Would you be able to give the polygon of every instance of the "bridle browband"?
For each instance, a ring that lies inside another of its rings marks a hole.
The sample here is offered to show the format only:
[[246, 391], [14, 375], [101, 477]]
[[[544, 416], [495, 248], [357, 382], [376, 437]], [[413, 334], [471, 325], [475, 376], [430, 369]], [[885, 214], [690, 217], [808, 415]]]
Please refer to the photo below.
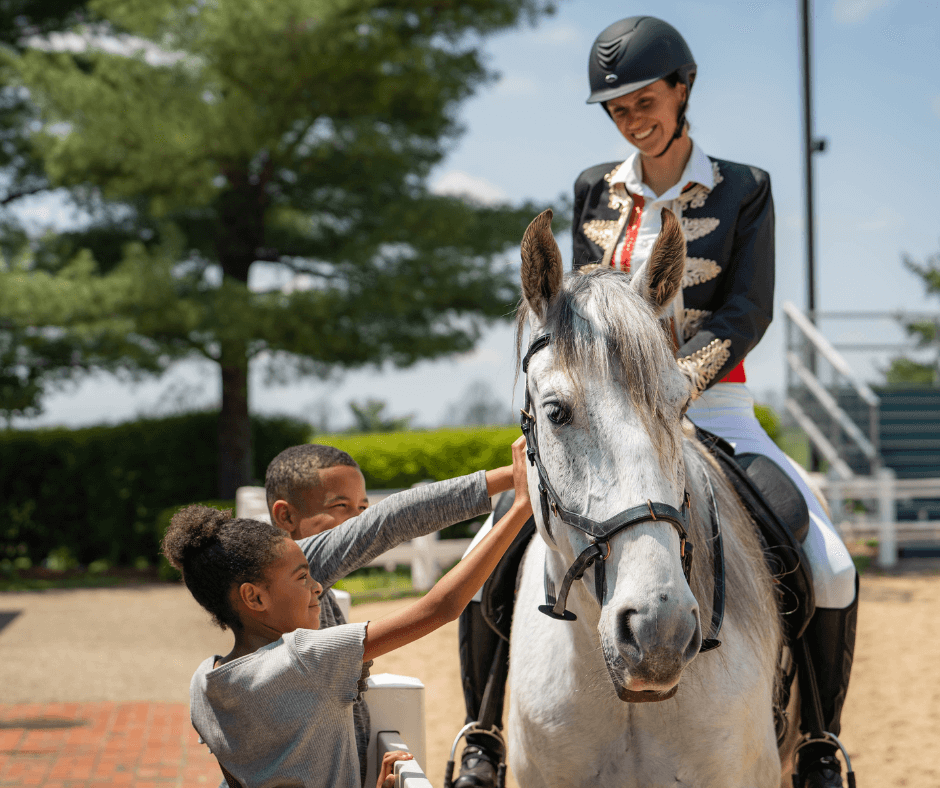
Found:
[[[574, 582], [582, 578], [587, 569], [596, 564], [595, 577], [595, 593], [602, 604], [605, 583], [604, 562], [610, 554], [610, 539], [617, 533], [641, 522], [666, 521], [676, 529], [680, 540], [680, 555], [685, 578], [689, 583], [694, 549], [686, 530], [689, 516], [690, 496], [685, 492], [681, 511], [666, 503], [650, 501], [630, 508], [600, 522], [565, 509], [551, 484], [539, 454], [535, 416], [531, 412], [531, 399], [526, 382], [525, 391], [525, 406], [522, 410], [521, 427], [527, 441], [527, 457], [537, 472], [543, 522], [550, 528], [550, 512], [563, 522], [585, 533], [592, 541], [569, 568], [556, 595], [552, 584], [546, 576], [546, 604], [539, 606], [539, 610], [552, 618], [570, 621], [576, 620], [576, 615], [566, 609], [567, 597]], [[714, 563], [715, 575], [712, 614], [712, 638], [703, 638], [700, 652], [710, 651], [720, 645], [718, 638], [723, 618], [724, 600], [724, 562], [721, 530], [714, 492], [708, 479], [713, 513]], [[522, 361], [522, 370], [525, 375], [532, 355], [550, 344], [552, 334], [543, 334], [531, 343]]]

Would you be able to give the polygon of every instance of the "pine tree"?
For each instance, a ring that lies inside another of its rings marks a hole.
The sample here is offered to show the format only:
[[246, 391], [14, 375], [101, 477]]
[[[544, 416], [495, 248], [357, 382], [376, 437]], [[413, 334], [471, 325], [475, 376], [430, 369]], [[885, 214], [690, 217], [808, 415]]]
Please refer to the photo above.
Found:
[[[459, 133], [458, 106], [492, 77], [482, 63], [481, 38], [550, 10], [549, 0], [186, 0], [93, 0], [88, 5], [95, 22], [75, 30], [85, 43], [65, 52], [61, 38], [6, 55], [6, 68], [28, 92], [43, 124], [30, 140], [52, 184], [67, 188], [90, 219], [85, 229], [35, 242], [17, 281], [32, 295], [32, 325], [54, 325], [112, 352], [107, 363], [131, 371], [157, 371], [180, 357], [199, 356], [217, 362], [221, 378], [219, 495], [226, 498], [251, 479], [248, 374], [253, 358], [278, 379], [388, 361], [401, 365], [471, 348], [484, 322], [505, 317], [515, 299], [515, 287], [500, 255], [518, 243], [526, 223], [542, 206], [493, 206], [431, 193], [426, 179]], [[50, 314], [56, 298], [66, 317]], [[55, 289], [67, 273], [70, 287]], [[50, 277], [26, 283], [46, 270]]]

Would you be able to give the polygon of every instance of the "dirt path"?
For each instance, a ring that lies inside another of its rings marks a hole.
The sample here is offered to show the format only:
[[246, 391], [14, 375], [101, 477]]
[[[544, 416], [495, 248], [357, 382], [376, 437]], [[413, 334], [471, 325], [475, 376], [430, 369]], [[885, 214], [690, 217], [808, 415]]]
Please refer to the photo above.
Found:
[[[0, 624], [13, 617], [0, 632], [0, 703], [124, 701], [187, 701], [189, 679], [196, 665], [209, 654], [228, 651], [230, 636], [214, 628], [182, 587], [150, 587], [140, 589], [98, 590], [0, 594]], [[857, 769], [859, 786], [871, 788], [940, 788], [940, 768], [932, 755], [940, 739], [940, 682], [936, 681], [940, 638], [940, 573], [888, 577], [869, 575], [863, 577], [857, 656], [843, 726], [844, 738]], [[427, 686], [427, 772], [435, 785], [441, 785], [444, 765], [452, 739], [462, 724], [464, 712], [459, 677], [456, 624], [451, 624], [417, 643], [379, 659], [373, 671], [418, 676]], [[355, 620], [376, 618], [409, 603], [403, 600], [353, 607]]]

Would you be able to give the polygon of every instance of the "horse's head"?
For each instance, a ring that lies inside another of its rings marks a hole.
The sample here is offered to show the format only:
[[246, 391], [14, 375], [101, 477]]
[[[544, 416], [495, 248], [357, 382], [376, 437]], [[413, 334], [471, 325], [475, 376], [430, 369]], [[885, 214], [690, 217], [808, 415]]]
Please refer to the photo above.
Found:
[[[675, 693], [682, 670], [699, 651], [702, 640], [699, 607], [683, 572], [681, 528], [654, 513], [658, 510], [684, 514], [685, 472], [682, 450], [681, 418], [690, 400], [691, 386], [676, 362], [663, 315], [680, 288], [685, 258], [685, 239], [673, 214], [663, 211], [663, 229], [647, 264], [632, 275], [604, 268], [585, 275], [563, 275], [561, 256], [550, 228], [551, 212], [547, 210], [531, 223], [522, 242], [522, 302], [519, 313], [518, 342], [528, 324], [531, 342], [548, 334], [551, 339], [528, 357], [526, 382], [539, 459], [553, 495], [541, 494], [538, 465], [529, 467], [529, 485], [539, 531], [549, 547], [549, 571], [555, 585], [580, 556], [594, 556], [595, 565], [571, 586], [570, 606], [587, 621], [596, 620], [605, 662], [621, 699], [635, 701], [665, 699]], [[630, 510], [634, 522], [606, 539], [597, 533], [614, 530], [617, 516]], [[596, 524], [583, 530], [572, 522]], [[589, 553], [593, 541], [600, 547]]]

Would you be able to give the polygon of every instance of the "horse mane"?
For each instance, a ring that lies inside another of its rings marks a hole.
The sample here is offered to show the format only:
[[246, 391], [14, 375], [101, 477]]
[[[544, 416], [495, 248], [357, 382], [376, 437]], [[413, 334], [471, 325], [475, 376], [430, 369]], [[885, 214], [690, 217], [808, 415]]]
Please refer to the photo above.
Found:
[[[571, 382], [576, 397], [583, 397], [582, 380], [587, 376], [609, 376], [622, 382], [635, 408], [650, 414], [653, 418], [644, 420], [644, 425], [665, 469], [677, 458], [680, 447], [680, 436], [667, 412], [667, 390], [663, 383], [662, 371], [677, 367], [665, 325], [656, 318], [652, 308], [631, 285], [632, 274], [613, 269], [596, 269], [587, 274], [570, 273], [565, 276], [561, 289], [550, 301], [541, 328], [543, 332], [551, 333], [554, 364]], [[516, 343], [516, 376], [518, 380], [524, 332], [531, 312], [524, 298], [517, 309]]]

